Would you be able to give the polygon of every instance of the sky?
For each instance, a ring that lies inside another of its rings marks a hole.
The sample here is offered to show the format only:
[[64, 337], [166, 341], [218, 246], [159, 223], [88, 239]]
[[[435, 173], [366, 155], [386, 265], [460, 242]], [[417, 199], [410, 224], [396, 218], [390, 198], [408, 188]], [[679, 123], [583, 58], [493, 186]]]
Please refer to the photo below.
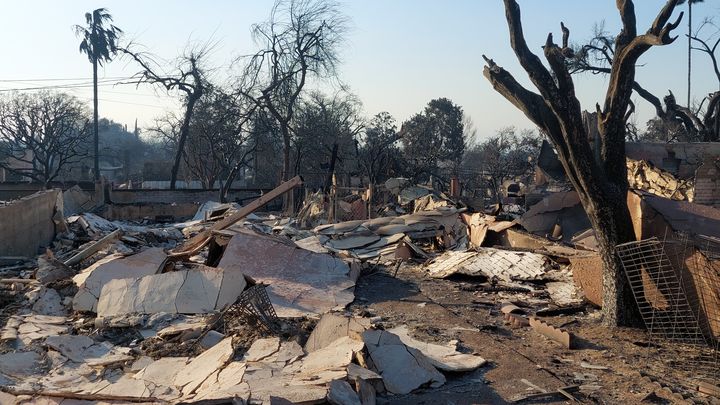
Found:
[[[533, 124], [494, 90], [482, 75], [484, 54], [509, 71], [524, 85], [532, 86], [511, 51], [502, 0], [346, 0], [339, 4], [351, 22], [341, 51], [340, 80], [362, 101], [364, 113], [369, 117], [383, 111], [391, 113], [400, 123], [421, 111], [430, 100], [445, 96], [460, 105], [473, 122], [480, 141], [504, 127], [533, 128]], [[7, 95], [13, 89], [66, 85], [65, 91], [92, 105], [91, 64], [78, 51], [79, 40], [73, 32], [72, 25], [84, 23], [84, 13], [100, 7], [108, 8], [117, 25], [124, 31], [123, 41], [131, 41], [169, 66], [176, 57], [193, 44], [214, 43], [210, 61], [216, 77], [224, 77], [227, 66], [240, 55], [252, 54], [256, 48], [250, 34], [250, 25], [267, 20], [273, 2], [269, 0], [161, 0], [53, 1], [26, 0], [6, 3], [0, 17], [0, 31], [4, 40], [0, 44], [0, 92]], [[529, 47], [539, 54], [548, 32], [553, 32], [557, 41], [561, 38], [560, 25], [561, 20], [570, 28], [570, 42], [581, 43], [590, 38], [595, 24], [604, 21], [606, 30], [615, 36], [621, 23], [613, 0], [519, 0], [524, 30]], [[155, 118], [180, 107], [178, 94], [170, 94], [147, 85], [117, 84], [100, 87], [100, 115], [132, 128], [137, 118], [140, 127], [152, 126]], [[687, 90], [687, 22], [685, 18], [675, 33], [680, 37], [670, 46], [653, 47], [640, 60], [635, 80], [661, 98], [670, 89], [683, 104]], [[608, 78], [589, 74], [575, 77], [577, 94], [584, 108], [593, 111], [604, 98]], [[708, 56], [694, 51], [692, 95], [698, 100], [718, 87]], [[100, 69], [100, 77], [111, 83], [124, 81], [139, 70], [133, 62], [120, 58]], [[639, 33], [646, 31], [665, 1], [659, 0], [635, 0]], [[708, 0], [693, 7], [693, 21], [695, 26], [707, 17], [717, 16], [720, 24], [720, 1]], [[635, 120], [640, 127], [653, 116], [653, 108], [634, 95], [638, 112]], [[325, 84], [328, 93], [336, 88]]]

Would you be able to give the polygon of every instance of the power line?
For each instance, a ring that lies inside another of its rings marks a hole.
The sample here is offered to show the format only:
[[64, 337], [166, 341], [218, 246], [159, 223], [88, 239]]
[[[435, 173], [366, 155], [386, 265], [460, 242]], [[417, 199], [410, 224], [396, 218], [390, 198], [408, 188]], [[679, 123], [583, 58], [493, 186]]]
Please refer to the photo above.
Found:
[[[0, 92], [25, 91], [41, 90], [60, 89], [87, 88], [93, 87], [93, 83], [77, 83], [79, 84], [56, 85], [41, 86], [35, 87], [16, 88], [12, 88], [0, 89]], [[136, 84], [134, 83], [117, 81], [117, 82], [108, 81], [106, 82], [102, 82], [98, 81], [98, 87], [112, 86], [119, 85]]]
[[[81, 80], [92, 81], [92, 77], [87, 78], [48, 78], [26, 79], [0, 79], [0, 82], [32, 82], [53, 81], [77, 81]], [[106, 77], [100, 78], [97, 80], [125, 80], [133, 77], [124, 77], [118, 76], [116, 77]]]

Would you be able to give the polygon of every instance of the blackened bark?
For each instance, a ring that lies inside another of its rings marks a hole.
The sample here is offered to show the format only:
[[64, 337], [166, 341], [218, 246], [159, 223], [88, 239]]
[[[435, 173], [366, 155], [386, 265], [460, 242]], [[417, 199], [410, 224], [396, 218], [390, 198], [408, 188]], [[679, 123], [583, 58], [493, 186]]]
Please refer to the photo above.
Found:
[[334, 143], [331, 154], [331, 157], [328, 172], [324, 186], [323, 190], [325, 193], [329, 192], [330, 188], [332, 184], [332, 180], [335, 169], [338, 151], [338, 144]]
[[634, 84], [635, 66], [638, 58], [653, 45], [664, 45], [673, 41], [669, 34], [679, 23], [679, 19], [673, 23], [667, 23], [678, 0], [669, 0], [645, 35], [637, 35], [634, 6], [631, 0], [618, 0], [617, 4], [624, 27], [617, 37], [610, 75], [610, 81], [603, 108], [598, 107], [598, 130], [600, 138], [600, 160], [596, 160], [589, 143], [587, 130], [583, 122], [580, 104], [575, 95], [573, 81], [564, 59], [572, 54], [568, 47], [569, 29], [562, 23], [563, 39], [562, 49], [553, 42], [552, 34], [548, 35], [544, 48], [544, 53], [552, 74], [529, 49], [524, 39], [519, 8], [515, 0], [505, 0], [506, 16], [510, 34], [511, 45], [520, 63], [539, 92], [535, 93], [524, 88], [509, 73], [489, 59], [483, 73], [496, 90], [519, 109], [547, 135], [557, 150], [559, 158], [586, 211], [595, 231], [603, 263], [604, 321], [606, 325], [632, 325], [639, 319], [638, 312], [622, 272], [619, 260], [614, 253], [615, 245], [633, 240], [634, 235], [627, 203], [627, 175], [625, 149], [625, 122]]
[[177, 149], [175, 154], [174, 161], [171, 173], [170, 189], [175, 190], [180, 165], [185, 148], [185, 146], [189, 132], [190, 122], [195, 104], [202, 94], [202, 90], [199, 86], [195, 91], [190, 93], [188, 97], [186, 109], [180, 130]]

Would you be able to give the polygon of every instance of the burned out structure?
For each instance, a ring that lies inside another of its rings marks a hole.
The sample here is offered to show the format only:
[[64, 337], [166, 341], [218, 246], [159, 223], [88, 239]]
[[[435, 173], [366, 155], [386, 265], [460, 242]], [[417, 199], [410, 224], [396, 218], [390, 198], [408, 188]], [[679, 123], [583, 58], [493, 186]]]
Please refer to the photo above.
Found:
[[343, 197], [333, 188], [328, 196], [307, 191], [301, 211], [289, 216], [270, 211], [281, 195], [302, 188], [298, 177], [276, 188], [237, 196], [240, 203], [218, 204], [200, 190], [165, 191], [115, 190], [93, 194], [78, 189], [45, 191], [5, 204], [0, 221], [14, 236], [36, 231], [45, 236], [28, 240], [10, 237], [3, 246], [0, 274], [1, 322], [0, 399], [9, 403], [83, 401], [131, 403], [391, 403], [442, 402], [470, 397], [491, 402], [640, 401], [656, 397], [675, 402], [713, 403], [718, 393], [720, 318], [720, 209], [688, 201], [692, 194], [681, 187], [655, 184], [677, 178], [642, 159], [629, 173], [642, 173], [641, 188], [627, 194], [638, 242], [617, 246], [648, 331], [609, 331], [598, 325], [602, 300], [601, 265], [594, 236], [576, 193], [565, 185], [543, 146], [538, 165], [541, 191], [525, 211], [506, 206], [495, 212], [472, 210], [462, 200], [397, 178], [369, 190], [356, 190]]

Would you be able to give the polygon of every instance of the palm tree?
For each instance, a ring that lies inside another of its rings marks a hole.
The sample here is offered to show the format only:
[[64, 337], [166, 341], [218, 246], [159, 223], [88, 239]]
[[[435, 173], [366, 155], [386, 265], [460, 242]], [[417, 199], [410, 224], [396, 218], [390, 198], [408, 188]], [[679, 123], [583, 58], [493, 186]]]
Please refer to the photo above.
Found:
[[94, 180], [98, 182], [100, 178], [99, 163], [98, 111], [97, 68], [105, 63], [110, 61], [117, 52], [117, 42], [122, 30], [116, 26], [110, 24], [113, 20], [107, 9], [103, 8], [99, 8], [90, 13], [85, 14], [86, 22], [86, 26], [76, 25], [74, 28], [77, 36], [82, 38], [79, 48], [79, 52], [87, 54], [89, 60], [93, 66], [93, 90], [94, 134]]

